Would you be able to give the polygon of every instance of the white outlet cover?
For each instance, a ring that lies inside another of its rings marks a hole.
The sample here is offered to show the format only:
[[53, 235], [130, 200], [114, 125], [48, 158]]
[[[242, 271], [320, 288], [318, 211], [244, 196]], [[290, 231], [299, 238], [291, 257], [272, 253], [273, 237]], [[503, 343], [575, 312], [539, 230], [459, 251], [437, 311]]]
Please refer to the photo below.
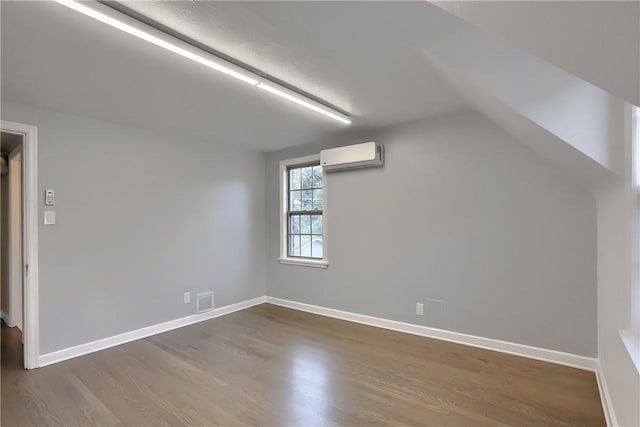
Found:
[[424, 305], [421, 303], [416, 303], [416, 315], [421, 316], [425, 315], [424, 314]]
[[185, 292], [183, 296], [183, 301], [186, 305], [187, 304], [191, 302], [191, 293], [189, 292]]

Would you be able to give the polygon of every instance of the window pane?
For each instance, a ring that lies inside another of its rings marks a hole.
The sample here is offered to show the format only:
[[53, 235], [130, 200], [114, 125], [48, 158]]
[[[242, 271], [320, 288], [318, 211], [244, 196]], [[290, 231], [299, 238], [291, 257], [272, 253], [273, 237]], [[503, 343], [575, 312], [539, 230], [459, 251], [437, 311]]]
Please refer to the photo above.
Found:
[[321, 189], [316, 189], [314, 190], [313, 191], [313, 205], [312, 209], [315, 210], [322, 210], [323, 208], [323, 190]]
[[313, 206], [312, 205], [313, 191], [311, 190], [302, 190], [302, 210], [311, 210]]
[[293, 190], [300, 189], [301, 183], [301, 170], [298, 168], [294, 169], [290, 169], [290, 189]]
[[295, 257], [304, 257], [323, 258], [323, 232], [322, 215], [310, 215], [311, 211], [322, 211], [324, 206], [323, 195], [323, 168], [317, 164], [300, 167], [295, 167], [288, 170], [288, 208], [289, 212], [287, 226], [288, 234], [287, 238], [288, 256]]
[[310, 257], [311, 255], [311, 236], [307, 235], [303, 235], [299, 237], [301, 237], [300, 248], [300, 254], [301, 256]]
[[313, 236], [312, 237], [312, 252], [311, 256], [314, 257], [322, 258], [323, 256], [323, 239], [321, 235], [315, 235]]
[[290, 234], [299, 234], [300, 232], [300, 216], [296, 215], [292, 215], [290, 218]]
[[313, 169], [313, 187], [316, 188], [321, 188], [323, 187], [322, 178], [323, 177], [322, 172], [322, 167], [320, 166], [314, 166]]
[[302, 189], [310, 189], [312, 188], [313, 180], [312, 181], [313, 173], [313, 167], [306, 167], [301, 169], [302, 173]]
[[296, 191], [291, 191], [290, 194], [290, 210], [293, 211], [298, 211], [302, 209], [302, 201], [301, 199], [302, 195], [302, 191], [298, 190]]
[[311, 233], [314, 234], [322, 234], [322, 215], [313, 215], [312, 218], [312, 228]]
[[303, 215], [299, 218], [301, 218], [301, 233], [304, 234], [310, 234], [311, 232], [311, 226], [310, 222], [311, 220], [311, 216], [307, 215]]
[[300, 235], [291, 235], [290, 238], [290, 245], [289, 254], [292, 256], [300, 256]]

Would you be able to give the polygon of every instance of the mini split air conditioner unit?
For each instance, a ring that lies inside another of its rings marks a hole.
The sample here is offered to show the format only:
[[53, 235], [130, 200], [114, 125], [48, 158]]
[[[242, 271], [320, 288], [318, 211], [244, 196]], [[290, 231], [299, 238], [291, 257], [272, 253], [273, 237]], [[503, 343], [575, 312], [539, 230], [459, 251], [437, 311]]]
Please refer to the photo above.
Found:
[[382, 166], [384, 163], [384, 149], [383, 145], [375, 142], [364, 143], [340, 147], [321, 151], [320, 156], [320, 163], [327, 172], [339, 171], [353, 169]]

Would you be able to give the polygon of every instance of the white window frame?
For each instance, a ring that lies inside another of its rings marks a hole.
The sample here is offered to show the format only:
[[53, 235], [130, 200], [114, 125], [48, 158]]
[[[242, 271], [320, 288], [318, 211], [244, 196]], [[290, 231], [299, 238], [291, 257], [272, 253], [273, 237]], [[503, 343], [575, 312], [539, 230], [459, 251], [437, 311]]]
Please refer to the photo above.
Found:
[[629, 323], [627, 328], [619, 331], [622, 340], [636, 368], [640, 374], [640, 108], [627, 104], [625, 115], [626, 133], [626, 148], [627, 168], [630, 172], [625, 177], [630, 188], [631, 204], [631, 220], [630, 229], [631, 233], [630, 292], [629, 299], [630, 305], [629, 310]]
[[321, 268], [326, 268], [329, 266], [328, 253], [327, 201], [327, 190], [326, 173], [323, 167], [323, 213], [322, 217], [323, 227], [323, 258], [313, 259], [308, 258], [290, 257], [288, 255], [287, 229], [288, 225], [287, 207], [288, 201], [288, 169], [293, 166], [307, 164], [320, 161], [320, 154], [307, 156], [284, 160], [280, 161], [280, 176], [279, 180], [280, 196], [280, 255], [278, 260], [281, 264], [285, 264]]
[[632, 121], [631, 158], [633, 202], [632, 251], [633, 256], [632, 267], [631, 303], [630, 324], [629, 330], [635, 335], [636, 340], [640, 340], [640, 108], [633, 106], [631, 116]]

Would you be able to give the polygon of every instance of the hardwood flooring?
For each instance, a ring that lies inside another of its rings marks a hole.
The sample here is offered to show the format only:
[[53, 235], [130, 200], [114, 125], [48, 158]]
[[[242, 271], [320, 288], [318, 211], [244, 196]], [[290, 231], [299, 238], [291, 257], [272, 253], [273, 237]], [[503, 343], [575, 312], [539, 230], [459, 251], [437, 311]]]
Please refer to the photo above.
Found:
[[22, 370], [20, 338], [14, 329], [2, 328], [1, 416], [2, 426], [58, 425], [63, 426], [109, 426], [252, 425], [275, 426], [375, 425], [448, 426], [604, 426], [605, 422], [594, 374], [585, 371], [305, 313], [267, 304], [29, 372]]

